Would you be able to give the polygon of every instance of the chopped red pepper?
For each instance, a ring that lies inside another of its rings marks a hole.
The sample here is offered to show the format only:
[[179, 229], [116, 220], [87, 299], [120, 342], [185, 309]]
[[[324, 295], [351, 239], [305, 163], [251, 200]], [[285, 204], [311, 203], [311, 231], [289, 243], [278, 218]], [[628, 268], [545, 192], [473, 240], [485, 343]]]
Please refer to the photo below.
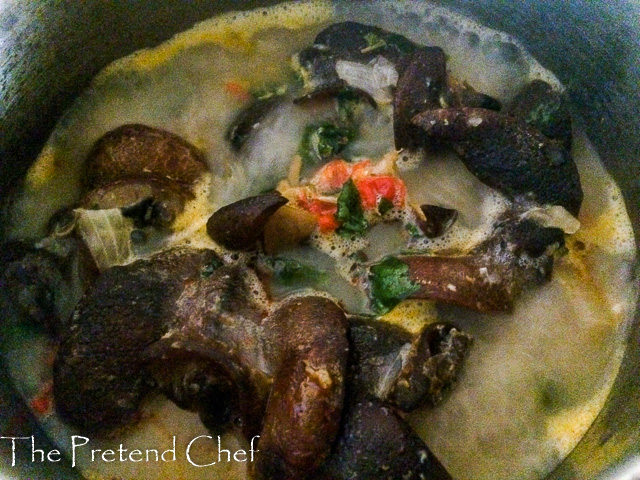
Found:
[[243, 84], [239, 82], [233, 81], [227, 81], [224, 85], [226, 92], [235, 99], [241, 101], [245, 102], [251, 100], [251, 95], [247, 88]]
[[367, 177], [369, 174], [369, 169], [371, 166], [371, 160], [364, 160], [353, 165], [351, 172], [351, 177], [355, 182], [359, 179]]
[[340, 226], [339, 222], [336, 220], [335, 215], [337, 211], [337, 204], [323, 200], [315, 199], [309, 199], [306, 192], [300, 192], [298, 196], [298, 204], [303, 208], [316, 216], [321, 232], [326, 233], [333, 231]]
[[37, 415], [42, 416], [51, 413], [52, 409], [52, 398], [53, 386], [52, 382], [46, 382], [36, 396], [31, 399], [30, 404], [31, 408]]
[[340, 225], [340, 224], [335, 217], [335, 213], [330, 215], [322, 215], [318, 217], [318, 225], [322, 233], [328, 233], [333, 231], [337, 229]]
[[406, 188], [403, 181], [397, 177], [389, 176], [370, 176], [356, 180], [355, 183], [362, 200], [363, 208], [367, 209], [376, 208], [380, 200], [384, 198], [391, 202], [396, 206], [403, 206], [406, 195]]
[[[334, 160], [323, 166], [314, 176], [311, 183], [319, 194], [329, 194], [338, 191], [351, 177], [360, 193], [363, 209], [370, 209], [377, 208], [380, 201], [384, 198], [396, 206], [404, 205], [406, 194], [406, 188], [404, 183], [400, 178], [389, 175], [374, 176], [370, 174], [371, 160], [366, 160], [353, 164], [348, 163], [342, 160]], [[325, 233], [330, 232], [338, 228], [340, 224], [335, 217], [337, 210], [337, 204], [330, 201], [314, 199], [313, 189], [306, 188], [298, 193], [298, 204], [303, 208], [316, 216], [320, 230]]]
[[317, 188], [320, 193], [330, 193], [339, 190], [350, 177], [350, 166], [344, 160], [334, 160], [323, 166], [314, 176], [311, 182]]

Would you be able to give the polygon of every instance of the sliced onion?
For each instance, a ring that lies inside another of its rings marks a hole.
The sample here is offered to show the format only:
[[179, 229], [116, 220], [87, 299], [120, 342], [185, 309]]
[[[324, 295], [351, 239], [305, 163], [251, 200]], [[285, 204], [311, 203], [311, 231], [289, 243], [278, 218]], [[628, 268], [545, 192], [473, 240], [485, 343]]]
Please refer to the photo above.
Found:
[[376, 396], [381, 399], [385, 399], [388, 395], [391, 389], [395, 383], [399, 375], [407, 360], [408, 354], [411, 348], [411, 343], [407, 343], [401, 347], [397, 354], [390, 354], [384, 357], [383, 364], [380, 368], [380, 378], [376, 387]]
[[98, 210], [78, 209], [74, 210], [78, 214], [77, 225], [77, 230], [88, 248], [99, 270], [104, 270], [112, 266], [130, 263], [133, 259], [130, 236], [133, 229], [132, 221], [124, 217], [119, 208]]
[[384, 57], [383, 56], [378, 56], [369, 64], [373, 66], [373, 72], [377, 79], [379, 79], [381, 84], [388, 86], [395, 87], [397, 84], [399, 79], [399, 75], [393, 63]]
[[350, 86], [366, 92], [379, 104], [389, 104], [393, 99], [392, 87], [395, 87], [398, 81], [398, 75], [397, 71], [392, 63], [382, 56], [379, 56], [366, 65], [355, 62], [340, 60], [336, 61], [336, 71], [339, 77], [346, 82]]
[[534, 220], [543, 227], [558, 228], [567, 234], [573, 234], [577, 232], [581, 225], [579, 221], [567, 211], [563, 206], [555, 206], [540, 208], [534, 208], [523, 214], [522, 218]]

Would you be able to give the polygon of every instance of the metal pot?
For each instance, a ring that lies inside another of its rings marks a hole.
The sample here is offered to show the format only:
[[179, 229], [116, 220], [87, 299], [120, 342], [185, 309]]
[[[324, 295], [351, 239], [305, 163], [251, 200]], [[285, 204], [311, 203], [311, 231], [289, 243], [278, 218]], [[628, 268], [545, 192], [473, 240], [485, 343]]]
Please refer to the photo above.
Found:
[[[178, 0], [165, 0], [138, 2], [106, 2], [95, 0], [62, 3], [56, 0], [1, 0], [0, 5], [0, 198], [3, 204], [35, 158], [60, 114], [104, 65], [137, 49], [154, 45], [200, 20], [232, 8], [239, 9], [271, 4], [276, 1], [221, 0], [208, 2], [185, 2]], [[568, 88], [577, 116], [622, 190], [637, 238], [640, 238], [640, 23], [640, 4], [635, 0], [601, 1], [561, 0], [505, 2], [501, 0], [432, 0], [473, 18], [490, 27], [507, 32], [518, 38], [543, 65], [555, 72]], [[624, 362], [609, 400], [589, 432], [573, 452], [548, 479], [640, 479], [640, 311], [637, 311]], [[0, 431], [2, 436], [38, 436], [40, 445], [43, 435], [17, 395], [13, 392], [4, 369], [0, 367]], [[0, 474], [12, 478], [79, 478], [70, 465], [32, 462], [30, 456], [18, 455], [15, 468], [11, 468], [11, 442], [0, 441]]]

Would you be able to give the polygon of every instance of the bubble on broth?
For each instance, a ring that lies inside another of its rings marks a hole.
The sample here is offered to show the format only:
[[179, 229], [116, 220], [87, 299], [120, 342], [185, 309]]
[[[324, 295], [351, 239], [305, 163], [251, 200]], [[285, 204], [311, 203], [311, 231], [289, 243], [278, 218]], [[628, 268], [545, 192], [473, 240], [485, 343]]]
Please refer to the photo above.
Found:
[[[538, 77], [562, 90], [553, 74], [543, 69], [514, 39], [423, 1], [297, 2], [258, 11], [228, 14], [199, 24], [162, 45], [119, 60], [104, 70], [61, 120], [26, 179], [24, 192], [14, 206], [11, 238], [39, 239], [52, 212], [77, 200], [82, 163], [94, 141], [109, 130], [125, 123], [139, 122], [170, 130], [198, 146], [205, 154], [212, 172], [196, 189], [196, 198], [188, 203], [166, 245], [184, 244], [215, 249], [229, 262], [242, 256], [217, 247], [206, 234], [206, 220], [216, 208], [266, 188], [285, 176], [307, 116], [303, 108], [283, 103], [249, 142], [242, 157], [230, 149], [224, 139], [226, 128], [242, 104], [225, 92], [225, 82], [241, 81], [251, 85], [285, 79], [291, 54], [303, 48], [327, 22], [348, 19], [375, 24], [401, 33], [417, 43], [441, 46], [447, 54], [450, 74], [507, 103], [523, 84]], [[451, 307], [438, 307], [438, 318], [456, 323], [476, 339], [456, 388], [439, 407], [410, 415], [410, 422], [456, 479], [533, 479], [543, 477], [573, 448], [600, 410], [618, 369], [624, 344], [624, 330], [638, 297], [632, 275], [636, 255], [633, 234], [620, 191], [581, 132], [576, 131], [573, 149], [586, 197], [580, 214], [581, 229], [568, 240], [568, 253], [558, 261], [551, 283], [524, 293], [512, 315], [482, 315]], [[460, 217], [450, 232], [437, 240], [417, 240], [412, 246], [433, 251], [467, 249], [489, 235], [493, 221], [509, 207], [509, 201], [473, 177], [453, 155], [439, 155], [423, 163], [402, 155], [398, 164], [414, 204], [430, 203], [459, 210]], [[142, 422], [113, 441], [95, 441], [94, 448], [109, 448], [121, 443], [127, 448], [169, 448], [174, 434], [181, 443], [207, 433], [195, 414], [182, 411], [166, 400], [154, 396], [145, 405]], [[404, 238], [392, 224], [379, 224], [365, 240], [315, 234], [310, 244], [326, 254], [321, 258], [300, 250], [291, 257], [314, 262], [322, 268], [336, 268], [343, 281], [324, 294], [336, 298], [349, 277], [349, 254], [368, 248], [370, 257], [380, 258], [386, 248], [398, 249]], [[246, 464], [233, 462], [202, 470], [180, 461], [171, 464], [95, 463], [87, 455], [79, 459], [80, 468], [89, 478], [246, 478]], [[52, 347], [40, 336], [29, 334], [5, 353], [12, 377], [25, 398], [32, 398], [51, 371], [46, 359], [53, 354]], [[388, 110], [372, 111], [361, 140], [350, 147], [354, 154], [377, 158], [393, 148], [393, 132]], [[53, 415], [42, 419], [43, 427], [68, 452], [71, 429]], [[241, 448], [243, 441], [230, 435], [222, 438], [227, 449]], [[217, 445], [201, 443], [198, 447], [199, 458], [206, 458]], [[357, 309], [363, 300], [355, 294], [347, 307]], [[424, 315], [425, 308], [408, 308], [402, 311]], [[396, 218], [407, 221], [400, 210]], [[22, 374], [34, 370], [33, 378]]]
[[422, 164], [409, 169], [405, 167], [405, 171], [402, 175], [407, 187], [409, 199], [415, 205], [434, 205], [457, 210], [460, 215], [450, 230], [440, 237], [434, 239], [420, 238], [412, 243], [415, 248], [430, 251], [445, 251], [449, 250], [466, 251], [489, 237], [496, 221], [510, 207], [510, 202], [498, 192], [483, 184], [465, 168], [462, 162], [453, 154], [444, 154], [437, 156], [428, 156]]

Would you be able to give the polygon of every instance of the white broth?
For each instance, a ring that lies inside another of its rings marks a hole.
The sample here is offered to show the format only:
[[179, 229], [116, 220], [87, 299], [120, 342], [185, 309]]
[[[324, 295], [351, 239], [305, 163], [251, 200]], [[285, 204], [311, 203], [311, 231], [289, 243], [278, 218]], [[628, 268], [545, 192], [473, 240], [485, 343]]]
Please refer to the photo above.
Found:
[[[203, 22], [153, 49], [144, 50], [116, 62], [102, 71], [62, 118], [26, 178], [24, 190], [14, 205], [9, 236], [15, 239], [40, 239], [53, 212], [78, 200], [83, 160], [94, 142], [107, 131], [127, 123], [142, 123], [174, 132], [203, 150], [212, 173], [174, 225], [175, 232], [164, 245], [185, 243], [219, 249], [206, 234], [205, 221], [219, 207], [275, 186], [287, 173], [310, 115], [318, 120], [329, 114], [323, 109], [310, 113], [306, 107], [287, 105], [268, 118], [242, 156], [231, 150], [224, 137], [228, 125], [243, 104], [229, 91], [229, 81], [246, 87], [286, 81], [292, 55], [312, 42], [315, 35], [327, 24], [346, 19], [373, 24], [395, 31], [420, 44], [441, 46], [447, 54], [450, 74], [507, 103], [524, 84], [540, 78], [561, 89], [559, 82], [508, 36], [421, 2], [315, 2], [290, 3], [263, 10], [229, 14]], [[631, 277], [636, 245], [621, 194], [582, 132], [575, 131], [573, 149], [585, 196], [579, 217], [581, 229], [567, 240], [568, 252], [556, 262], [551, 282], [527, 290], [517, 301], [512, 314], [479, 314], [452, 307], [438, 308], [438, 317], [456, 324], [474, 337], [474, 344], [453, 392], [439, 406], [410, 414], [410, 423], [456, 480], [542, 479], [569, 453], [590, 426], [605, 401], [619, 367], [625, 343], [625, 328], [638, 297]], [[208, 433], [194, 413], [184, 412], [162, 397], [154, 397], [145, 403], [142, 422], [112, 440], [91, 439], [91, 448], [168, 449], [176, 435], [178, 457], [176, 462], [92, 462], [89, 449], [78, 449], [77, 468], [90, 479], [128, 478], [245, 479], [247, 463], [225, 462], [197, 469], [182, 456], [189, 440]], [[435, 249], [464, 249], [489, 235], [493, 222], [509, 205], [508, 199], [477, 181], [452, 154], [430, 159], [415, 168], [400, 168], [412, 201], [456, 208], [461, 216], [445, 238], [420, 246]], [[51, 346], [41, 334], [29, 331], [14, 339], [4, 353], [19, 391], [30, 401], [51, 381]], [[376, 160], [393, 149], [393, 129], [388, 110], [381, 108], [353, 150]], [[383, 225], [354, 249], [364, 246], [374, 258], [402, 248], [402, 241]], [[309, 260], [327, 271], [342, 260], [320, 235], [311, 245], [336, 257], [332, 258], [309, 247], [292, 252], [293, 258]], [[50, 412], [40, 418], [43, 427], [60, 447], [70, 453], [70, 435], [77, 434]], [[341, 275], [335, 274], [336, 282], [327, 293], [343, 299], [347, 309], [358, 310], [363, 301]], [[216, 443], [202, 443], [191, 454], [206, 459], [218, 454]], [[248, 448], [245, 441], [230, 434], [222, 439], [226, 449]], [[403, 312], [419, 317], [434, 315], [431, 308], [405, 306]]]

